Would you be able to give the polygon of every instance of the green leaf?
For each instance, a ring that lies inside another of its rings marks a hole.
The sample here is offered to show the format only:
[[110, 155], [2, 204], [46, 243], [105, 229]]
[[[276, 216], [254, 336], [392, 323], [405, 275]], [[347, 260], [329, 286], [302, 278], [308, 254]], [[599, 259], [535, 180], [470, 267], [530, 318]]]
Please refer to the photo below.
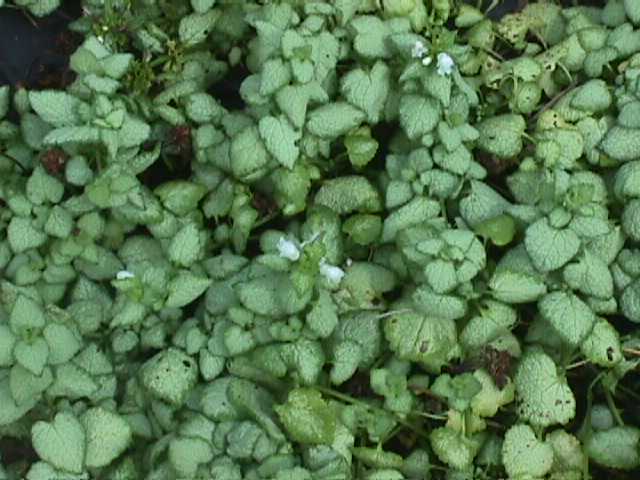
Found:
[[265, 168], [270, 159], [270, 156], [260, 136], [258, 126], [249, 126], [234, 136], [231, 142], [230, 151], [231, 168], [235, 177], [245, 182], [254, 180], [262, 176]]
[[517, 320], [517, 316], [515, 310], [509, 306], [499, 302], [487, 299], [478, 306], [479, 314], [471, 318], [460, 333], [460, 342], [463, 347], [468, 350], [480, 349], [497, 338], [511, 331]]
[[33, 446], [39, 457], [48, 462], [57, 468], [74, 473], [80, 473], [84, 470], [85, 447], [85, 432], [81, 423], [72, 413], [62, 411], [56, 414], [52, 422], [38, 421], [34, 423], [31, 429], [31, 437]]
[[154, 396], [179, 408], [185, 401], [188, 395], [197, 382], [198, 375], [196, 362], [180, 350], [173, 348], [169, 348], [160, 352], [143, 364], [140, 373], [143, 386]]
[[380, 196], [378, 192], [368, 179], [362, 176], [351, 175], [330, 179], [324, 182], [315, 197], [314, 201], [318, 204], [323, 205], [342, 215], [354, 212], [375, 212], [380, 210], [382, 205]]
[[11, 394], [18, 405], [27, 404], [32, 401], [40, 401], [43, 392], [53, 383], [53, 377], [51, 369], [47, 367], [43, 371], [41, 375], [35, 375], [31, 372], [20, 365], [16, 363], [11, 369], [9, 380]]
[[538, 303], [538, 308], [542, 317], [553, 327], [556, 332], [562, 339], [573, 347], [577, 347], [590, 334], [596, 319], [595, 315], [588, 305], [575, 295], [571, 293], [559, 291], [549, 293], [540, 299]]
[[484, 221], [475, 226], [474, 230], [478, 235], [491, 240], [494, 245], [499, 246], [505, 246], [512, 242], [516, 232], [516, 225], [513, 217], [506, 214], [503, 214]]
[[322, 289], [319, 294], [318, 299], [306, 317], [306, 323], [311, 329], [315, 333], [322, 338], [328, 337], [333, 331], [338, 324], [337, 307], [333, 301], [330, 294], [327, 290]]
[[184, 216], [197, 208], [199, 202], [207, 194], [207, 188], [202, 184], [180, 180], [175, 180], [164, 183], [155, 189], [154, 192], [160, 199], [164, 206], [166, 208], [178, 216]]
[[82, 342], [80, 336], [73, 330], [69, 327], [63, 324], [51, 323], [44, 328], [43, 335], [45, 340], [49, 348], [48, 364], [55, 365], [67, 362], [82, 348]]
[[447, 400], [448, 405], [452, 408], [459, 411], [467, 410], [470, 406], [471, 401], [482, 389], [482, 384], [470, 373], [463, 373], [452, 378], [449, 374], [443, 374], [438, 377], [430, 388], [431, 392]]
[[354, 40], [354, 48], [357, 53], [367, 58], [387, 58], [391, 56], [391, 52], [387, 40], [392, 31], [388, 24], [377, 17], [372, 15], [359, 16], [352, 20], [349, 25], [356, 33]]
[[306, 306], [310, 299], [311, 295], [311, 291], [305, 292], [302, 296], [297, 293], [288, 274], [275, 274], [254, 279], [238, 284], [235, 289], [243, 305], [250, 310], [258, 314], [279, 317], [296, 313], [300, 311]]
[[121, 79], [127, 72], [131, 64], [134, 59], [134, 55], [130, 53], [115, 53], [100, 59], [100, 63], [102, 66], [106, 75], [114, 79]]
[[177, 473], [180, 478], [196, 478], [199, 464], [205, 464], [213, 459], [213, 450], [210, 444], [202, 438], [192, 437], [177, 437], [170, 440], [168, 451], [168, 455], [169, 461]]
[[539, 349], [533, 349], [526, 352], [520, 361], [515, 376], [515, 383], [518, 400], [518, 414], [521, 420], [527, 421], [534, 426], [546, 427], [555, 424], [566, 424], [574, 417], [576, 404], [574, 396], [565, 378], [559, 374], [555, 363], [549, 356]]
[[345, 341], [338, 344], [334, 350], [334, 359], [330, 375], [331, 383], [338, 385], [343, 383], [353, 376], [362, 360], [363, 353], [362, 348], [358, 343], [350, 341]]
[[635, 26], [636, 25], [640, 24], [640, 7], [637, 2], [635, 2], [632, 0], [623, 0], [625, 12], [627, 16]]
[[285, 117], [278, 117], [268, 116], [261, 119], [259, 123], [259, 129], [260, 135], [266, 147], [267, 151], [273, 155], [280, 164], [289, 169], [292, 169], [300, 153], [296, 143], [300, 138], [301, 134], [294, 129]]
[[493, 377], [485, 369], [479, 369], [472, 374], [480, 383], [483, 389], [471, 399], [471, 408], [474, 413], [481, 417], [494, 417], [500, 408], [513, 402], [515, 397], [515, 387], [513, 382], [509, 380], [508, 383], [501, 388], [497, 386]]
[[81, 120], [77, 110], [84, 105], [79, 99], [63, 91], [46, 90], [29, 92], [29, 100], [32, 107], [44, 121], [56, 127], [64, 127], [80, 124]]
[[401, 359], [420, 363], [428, 371], [436, 373], [459, 353], [455, 322], [451, 320], [425, 316], [417, 313], [396, 313], [385, 320], [384, 325], [384, 332], [392, 351]]
[[357, 214], [352, 216], [343, 223], [342, 229], [351, 239], [356, 244], [365, 246], [373, 243], [379, 239], [382, 229], [382, 221], [379, 216], [368, 214]]
[[521, 115], [509, 114], [490, 117], [480, 123], [476, 127], [479, 133], [478, 145], [481, 149], [502, 159], [506, 159], [514, 157], [522, 150], [523, 145], [522, 138], [526, 125], [524, 118]]
[[187, 46], [192, 46], [204, 41], [212, 30], [217, 21], [220, 16], [220, 12], [216, 10], [211, 10], [201, 14], [196, 13], [182, 17], [179, 24], [179, 36], [180, 42]]
[[215, 5], [216, 1], [217, 0], [191, 0], [191, 5], [195, 12], [200, 13], [204, 13]]
[[612, 367], [623, 360], [623, 356], [618, 331], [606, 320], [600, 319], [595, 324], [590, 334], [584, 341], [581, 346], [581, 350], [585, 356], [591, 363], [605, 367]]
[[195, 263], [202, 256], [204, 247], [203, 243], [204, 241], [202, 233], [194, 223], [190, 222], [180, 229], [173, 237], [168, 247], [167, 252], [169, 259], [176, 264], [184, 267], [188, 267]]
[[337, 102], [324, 105], [315, 109], [309, 113], [307, 124], [308, 131], [320, 137], [331, 139], [336, 138], [348, 132], [358, 126], [365, 118], [365, 114], [360, 110], [345, 102]]
[[47, 359], [49, 358], [49, 347], [42, 337], [36, 337], [33, 341], [19, 340], [18, 341], [13, 351], [17, 363], [18, 363], [35, 375], [42, 375], [42, 371], [47, 363]]
[[366, 465], [375, 468], [394, 468], [399, 469], [403, 467], [404, 459], [398, 454], [382, 450], [382, 448], [361, 447], [357, 447], [352, 449], [354, 456], [355, 457]]
[[351, 164], [358, 169], [366, 166], [375, 156], [378, 150], [379, 144], [377, 140], [371, 137], [370, 127], [366, 126], [363, 126], [346, 136], [344, 142]]
[[547, 291], [546, 285], [542, 278], [525, 273], [502, 269], [495, 272], [489, 283], [489, 287], [494, 298], [501, 301], [514, 304], [531, 302], [536, 300], [543, 296]]
[[21, 336], [29, 333], [29, 332], [43, 328], [46, 322], [43, 307], [32, 299], [24, 295], [19, 295], [16, 300], [11, 311], [9, 322], [13, 332]]
[[579, 237], [572, 230], [555, 228], [549, 224], [549, 219], [545, 217], [537, 221], [528, 227], [526, 231], [524, 242], [527, 252], [530, 256], [533, 263], [537, 269], [543, 272], [547, 272], [558, 269], [567, 263], [577, 254], [581, 244]]
[[383, 112], [390, 86], [390, 79], [391, 73], [389, 68], [385, 63], [378, 61], [374, 65], [369, 72], [359, 68], [351, 71], [341, 78], [341, 91], [346, 100], [353, 105], [367, 114], [369, 124], [374, 124], [378, 123]]
[[287, 64], [280, 58], [274, 58], [276, 59], [271, 59], [263, 64], [260, 76], [260, 95], [267, 97], [273, 94], [286, 85], [290, 84], [291, 78], [291, 72], [288, 64]]
[[608, 109], [612, 102], [612, 96], [609, 90], [606, 82], [600, 79], [594, 79], [588, 81], [578, 88], [576, 92], [572, 97], [570, 102], [572, 107], [581, 110], [593, 113], [599, 112]]
[[335, 414], [318, 391], [308, 388], [296, 388], [289, 393], [286, 403], [273, 407], [288, 433], [294, 440], [303, 444], [317, 444], [332, 445], [336, 433], [337, 419]]
[[43, 143], [47, 145], [63, 145], [69, 143], [77, 143], [81, 144], [96, 143], [100, 141], [100, 131], [98, 128], [86, 126], [80, 126], [76, 127], [67, 127], [57, 128], [48, 133], [43, 140]]
[[480, 447], [480, 442], [474, 440], [449, 427], [440, 427], [431, 431], [430, 436], [430, 443], [434, 452], [441, 461], [454, 468], [460, 470], [466, 470], [471, 466], [474, 458]]
[[5, 376], [0, 382], [0, 426], [10, 425], [21, 418], [26, 413], [34, 407], [38, 402], [38, 397], [32, 397], [26, 398], [24, 403], [19, 404], [14, 400], [10, 386], [10, 379]]
[[616, 426], [607, 430], [592, 432], [585, 443], [585, 450], [590, 459], [604, 467], [626, 470], [631, 470], [640, 466], [640, 455], [638, 449], [640, 445], [640, 429], [632, 426]]
[[37, 166], [27, 181], [26, 188], [27, 197], [33, 204], [40, 205], [44, 203], [59, 203], [63, 196], [65, 188], [62, 182], [47, 173], [43, 167]]
[[302, 128], [305, 122], [308, 104], [312, 101], [320, 103], [324, 103], [328, 102], [329, 98], [326, 92], [318, 82], [310, 82], [303, 85], [288, 85], [281, 88], [276, 95], [276, 102], [278, 106], [296, 128]]
[[187, 271], [183, 271], [170, 281], [167, 288], [169, 293], [168, 297], [165, 303], [165, 307], [176, 308], [180, 308], [186, 306], [192, 302], [205, 292], [207, 288], [211, 285], [213, 279], [195, 275]]
[[600, 147], [603, 152], [614, 159], [622, 161], [636, 160], [640, 155], [640, 139], [639, 130], [622, 127], [616, 125], [610, 129], [601, 143]]
[[502, 455], [505, 469], [510, 478], [526, 478], [528, 475], [531, 478], [542, 478], [550, 471], [554, 460], [554, 452], [550, 445], [539, 440], [530, 426], [521, 424], [512, 426], [506, 433], [502, 449]]
[[437, 216], [440, 212], [440, 204], [435, 200], [426, 198], [422, 196], [416, 196], [413, 200], [394, 211], [384, 219], [381, 241], [386, 243], [394, 240], [398, 232], [426, 221]]
[[438, 102], [431, 97], [426, 97], [414, 94], [408, 94], [401, 97], [399, 106], [400, 124], [409, 139], [415, 140], [434, 130], [440, 120], [441, 114], [441, 108]]
[[225, 112], [224, 108], [209, 94], [202, 92], [192, 94], [188, 98], [185, 107], [185, 112], [190, 119], [197, 123], [204, 123], [217, 122], [221, 119]]
[[72, 215], [65, 209], [56, 205], [51, 210], [43, 231], [49, 235], [63, 239], [68, 238], [72, 231], [74, 224]]
[[576, 263], [568, 264], [563, 271], [563, 277], [565, 281], [571, 288], [589, 296], [597, 297], [603, 299], [607, 299], [613, 297], [613, 279], [608, 266], [604, 260], [586, 250], [583, 257]]
[[150, 137], [151, 129], [149, 125], [140, 119], [129, 115], [127, 115], [122, 126], [118, 132], [119, 148], [126, 148], [140, 146]]
[[7, 239], [11, 248], [14, 253], [19, 253], [42, 246], [47, 241], [47, 235], [39, 229], [35, 227], [33, 220], [29, 218], [14, 216], [9, 223], [7, 230]]
[[85, 460], [87, 467], [94, 468], [107, 466], [124, 452], [129, 445], [132, 439], [132, 433], [131, 428], [125, 419], [119, 415], [102, 407], [89, 408], [80, 418], [85, 431], [87, 439]]

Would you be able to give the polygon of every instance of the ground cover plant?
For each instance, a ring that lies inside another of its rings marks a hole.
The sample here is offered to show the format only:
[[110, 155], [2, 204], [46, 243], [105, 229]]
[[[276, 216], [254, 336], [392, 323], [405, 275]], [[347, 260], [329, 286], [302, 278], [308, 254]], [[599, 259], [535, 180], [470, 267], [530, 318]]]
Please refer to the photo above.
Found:
[[[0, 86], [0, 479], [436, 480], [635, 479], [640, 473], [640, 31], [640, 1], [521, 2], [519, 10], [495, 17], [500, 2], [437, 0], [228, 1], [222, 0], [84, 0], [63, 41], [69, 65], [32, 83]], [[63, 6], [58, 0], [0, 1], [35, 23]]]

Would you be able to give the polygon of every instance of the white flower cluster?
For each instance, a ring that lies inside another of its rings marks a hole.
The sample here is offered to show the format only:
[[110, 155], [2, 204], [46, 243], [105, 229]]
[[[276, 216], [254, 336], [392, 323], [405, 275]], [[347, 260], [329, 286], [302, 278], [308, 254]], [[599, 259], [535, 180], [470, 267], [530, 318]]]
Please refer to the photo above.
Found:
[[[282, 237], [278, 240], [277, 247], [280, 257], [285, 258], [293, 262], [299, 260], [302, 248], [306, 245], [312, 242], [318, 238], [319, 233], [315, 233], [309, 240], [305, 241], [300, 244], [296, 241]], [[328, 264], [323, 257], [320, 263], [320, 273], [332, 284], [336, 285], [341, 281], [345, 274], [345, 272], [340, 267]]]
[[428, 55], [429, 49], [425, 46], [423, 42], [419, 41], [416, 41], [412, 49], [411, 53], [413, 58], [421, 59], [422, 64], [426, 66], [432, 62], [432, 58]]
[[[450, 75], [455, 67], [455, 63], [452, 57], [448, 53], [442, 52], [437, 55], [437, 73], [442, 76]], [[412, 48], [411, 54], [413, 58], [421, 59], [421, 63], [426, 66], [430, 65], [433, 59], [429, 54], [429, 50], [422, 41], [417, 40]]]

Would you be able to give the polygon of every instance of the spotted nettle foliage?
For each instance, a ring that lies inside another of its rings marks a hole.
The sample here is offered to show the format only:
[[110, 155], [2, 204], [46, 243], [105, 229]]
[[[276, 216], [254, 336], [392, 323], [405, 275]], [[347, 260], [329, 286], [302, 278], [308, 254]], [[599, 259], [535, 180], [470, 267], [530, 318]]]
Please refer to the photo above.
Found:
[[[0, 478], [33, 480], [105, 478], [139, 480], [192, 479], [257, 480], [598, 479], [608, 468], [631, 471], [640, 468], [637, 370], [640, 353], [640, 2], [633, 0], [607, 0], [602, 8], [540, 0], [496, 20], [489, 14], [497, 2], [445, 0], [179, 0], [83, 0], [82, 16], [69, 25], [83, 39], [68, 61], [76, 79], [65, 90], [0, 87], [0, 444], [21, 448], [22, 456], [0, 450]], [[39, 17], [58, 7], [58, 1], [16, 0], [13, 5]]]

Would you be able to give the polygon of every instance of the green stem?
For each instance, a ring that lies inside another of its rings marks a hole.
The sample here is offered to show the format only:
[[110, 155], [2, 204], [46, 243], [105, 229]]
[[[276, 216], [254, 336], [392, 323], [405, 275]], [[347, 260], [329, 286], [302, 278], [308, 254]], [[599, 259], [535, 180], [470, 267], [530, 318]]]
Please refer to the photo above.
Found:
[[350, 396], [326, 387], [318, 386], [313, 387], [322, 393], [335, 398], [344, 402], [356, 405], [360, 405], [366, 408], [382, 414], [392, 414], [397, 422], [425, 439], [429, 438], [427, 433], [423, 430], [415, 425], [401, 418], [395, 413], [373, 406], [365, 402], [356, 399]]
[[620, 426], [624, 426], [624, 422], [621, 417], [619, 411], [616, 406], [612, 395], [610, 390], [605, 388], [604, 390], [605, 396], [606, 401], [608, 406], [611, 411], [616, 422]]

